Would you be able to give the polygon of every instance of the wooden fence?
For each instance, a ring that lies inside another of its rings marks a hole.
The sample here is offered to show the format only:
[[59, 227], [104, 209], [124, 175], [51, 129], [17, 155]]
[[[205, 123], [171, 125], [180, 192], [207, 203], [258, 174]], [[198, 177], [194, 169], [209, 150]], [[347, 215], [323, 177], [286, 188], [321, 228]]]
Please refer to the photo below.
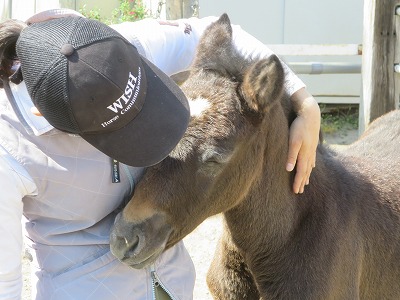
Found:
[[[363, 95], [363, 100], [360, 106], [360, 127], [365, 126], [378, 117], [389, 111], [399, 108], [400, 79], [398, 71], [400, 60], [400, 0], [364, 0], [364, 22], [362, 68]], [[359, 128], [363, 131], [364, 127]]]

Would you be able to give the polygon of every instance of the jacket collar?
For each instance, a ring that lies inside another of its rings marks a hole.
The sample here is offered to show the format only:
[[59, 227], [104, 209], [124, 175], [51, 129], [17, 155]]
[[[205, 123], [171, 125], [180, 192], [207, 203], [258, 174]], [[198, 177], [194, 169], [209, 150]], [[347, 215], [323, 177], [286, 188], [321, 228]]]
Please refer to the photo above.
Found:
[[43, 117], [34, 115], [31, 111], [31, 109], [34, 105], [28, 93], [25, 83], [23, 81], [17, 85], [10, 82], [10, 87], [13, 97], [8, 97], [11, 104], [17, 116], [18, 117], [28, 133], [38, 136], [42, 135], [55, 128]]

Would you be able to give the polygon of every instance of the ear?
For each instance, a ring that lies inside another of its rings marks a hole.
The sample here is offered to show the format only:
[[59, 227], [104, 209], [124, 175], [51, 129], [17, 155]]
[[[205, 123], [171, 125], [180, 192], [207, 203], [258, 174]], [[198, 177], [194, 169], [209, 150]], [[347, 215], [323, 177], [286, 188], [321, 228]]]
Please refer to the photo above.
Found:
[[220, 17], [216, 22], [225, 28], [225, 30], [230, 37], [232, 37], [232, 31], [231, 22], [229, 16], [225, 13], [220, 16]]
[[232, 47], [232, 29], [229, 18], [227, 14], [223, 14], [218, 20], [210, 24], [205, 30], [200, 38], [194, 62], [191, 68], [218, 69], [222, 65], [224, 65], [223, 61], [225, 61], [227, 57], [231, 57]]
[[260, 113], [266, 112], [272, 105], [280, 100], [283, 93], [284, 83], [284, 71], [281, 63], [277, 56], [273, 55], [272, 56], [254, 63], [249, 68], [245, 73], [242, 85], [241, 85], [240, 90], [243, 97], [250, 109]]

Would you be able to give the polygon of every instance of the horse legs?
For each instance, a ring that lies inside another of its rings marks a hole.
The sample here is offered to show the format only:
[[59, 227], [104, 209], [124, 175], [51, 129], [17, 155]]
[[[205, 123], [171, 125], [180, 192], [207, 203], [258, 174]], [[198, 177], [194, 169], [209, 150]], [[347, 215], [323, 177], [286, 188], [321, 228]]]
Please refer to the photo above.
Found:
[[257, 289], [252, 276], [242, 256], [233, 245], [225, 241], [222, 237], [218, 243], [212, 262], [207, 274], [207, 283], [210, 291], [214, 298], [220, 300], [241, 300], [245, 299], [252, 300], [256, 300], [260, 299], [259, 293]]

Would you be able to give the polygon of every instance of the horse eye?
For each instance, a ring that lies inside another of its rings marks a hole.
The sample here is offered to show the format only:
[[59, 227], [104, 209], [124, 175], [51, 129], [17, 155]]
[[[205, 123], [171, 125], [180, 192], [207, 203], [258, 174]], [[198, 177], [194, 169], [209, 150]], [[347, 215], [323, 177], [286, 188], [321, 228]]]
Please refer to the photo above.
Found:
[[218, 152], [214, 150], [207, 150], [209, 151], [205, 151], [201, 157], [202, 163], [205, 163], [209, 165], [223, 164], [227, 162], [228, 161], [230, 156], [225, 154], [225, 153]]
[[214, 165], [214, 164], [216, 165], [222, 163], [216, 159], [212, 158], [211, 158], [206, 161], [204, 162], [209, 165]]

